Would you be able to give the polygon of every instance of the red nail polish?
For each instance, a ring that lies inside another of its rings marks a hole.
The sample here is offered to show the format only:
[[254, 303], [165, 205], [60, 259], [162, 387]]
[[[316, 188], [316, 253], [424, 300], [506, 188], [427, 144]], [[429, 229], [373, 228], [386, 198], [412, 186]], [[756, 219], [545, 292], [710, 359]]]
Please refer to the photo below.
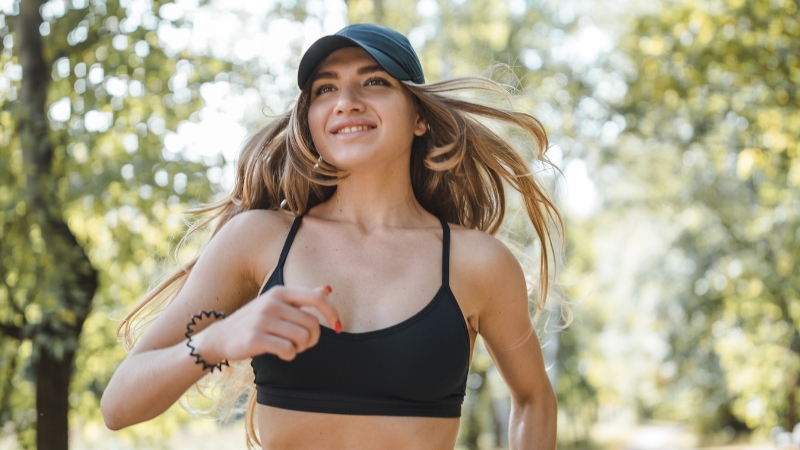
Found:
[[323, 290], [328, 294], [330, 294], [332, 291], [332, 289], [330, 285], [327, 285], [323, 287]]
[[342, 327], [341, 322], [337, 320], [337, 321], [335, 325], [335, 331], [337, 334], [341, 333], [342, 329]]

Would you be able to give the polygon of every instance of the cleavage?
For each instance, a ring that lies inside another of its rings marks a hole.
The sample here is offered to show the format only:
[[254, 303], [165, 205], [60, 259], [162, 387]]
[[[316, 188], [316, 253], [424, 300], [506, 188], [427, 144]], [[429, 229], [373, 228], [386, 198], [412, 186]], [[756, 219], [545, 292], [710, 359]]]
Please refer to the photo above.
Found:
[[[328, 296], [329, 301], [338, 311], [345, 332], [360, 333], [384, 329], [402, 322], [415, 315], [429, 304], [442, 285], [441, 270], [441, 242], [436, 250], [429, 248], [421, 250], [419, 244], [410, 249], [397, 244], [365, 249], [348, 249], [336, 242], [308, 242], [300, 231], [293, 246], [287, 257], [283, 272], [284, 284], [288, 286], [307, 286], [312, 287], [330, 285], [333, 292]], [[323, 327], [328, 324], [316, 308], [304, 308], [302, 308], [318, 317]]]

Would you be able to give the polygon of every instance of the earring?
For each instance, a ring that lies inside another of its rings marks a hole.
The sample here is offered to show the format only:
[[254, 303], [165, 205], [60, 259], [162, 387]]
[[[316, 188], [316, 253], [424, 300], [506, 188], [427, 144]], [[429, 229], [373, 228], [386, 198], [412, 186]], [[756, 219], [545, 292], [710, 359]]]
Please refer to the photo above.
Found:
[[319, 169], [319, 163], [324, 161], [320, 154], [320, 156], [318, 158], [317, 163], [312, 167], [315, 169]]

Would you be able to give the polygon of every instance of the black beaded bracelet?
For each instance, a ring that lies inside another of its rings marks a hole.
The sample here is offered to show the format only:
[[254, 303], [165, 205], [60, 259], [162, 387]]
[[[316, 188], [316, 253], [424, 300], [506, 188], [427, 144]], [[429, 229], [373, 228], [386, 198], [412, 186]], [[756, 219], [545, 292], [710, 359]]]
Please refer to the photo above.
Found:
[[213, 315], [215, 319], [225, 318], [226, 317], [224, 312], [217, 312], [213, 309], [209, 311], [202, 310], [198, 313], [191, 316], [191, 320], [187, 325], [187, 330], [185, 334], [187, 341], [186, 345], [191, 349], [190, 356], [195, 356], [195, 364], [202, 364], [203, 371], [210, 368], [212, 374], [215, 369], [222, 371], [222, 365], [229, 366], [229, 361], [224, 360], [216, 364], [208, 364], [205, 360], [201, 359], [200, 355], [196, 352], [196, 348], [192, 344], [192, 335], [194, 332], [193, 326], [197, 325], [196, 320], [210, 317]]

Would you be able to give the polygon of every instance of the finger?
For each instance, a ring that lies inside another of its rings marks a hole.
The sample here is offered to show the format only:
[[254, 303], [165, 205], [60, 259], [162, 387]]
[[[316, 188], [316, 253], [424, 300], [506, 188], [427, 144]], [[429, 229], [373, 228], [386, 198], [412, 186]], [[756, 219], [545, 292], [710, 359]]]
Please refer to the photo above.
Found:
[[319, 339], [320, 329], [320, 322], [317, 316], [310, 312], [303, 310], [304, 307], [298, 308], [281, 302], [274, 311], [273, 316], [281, 319], [299, 326], [307, 330], [309, 334], [309, 340], [308, 347], [315, 345]]
[[327, 290], [322, 287], [314, 289], [302, 288], [283, 287], [275, 291], [276, 296], [283, 301], [288, 304], [299, 307], [302, 306], [311, 306], [316, 308], [325, 318], [331, 328], [335, 328], [340, 319], [337, 311], [327, 300]]
[[311, 346], [310, 342], [312, 337], [311, 333], [308, 329], [287, 321], [276, 318], [267, 322], [262, 328], [265, 333], [279, 337], [290, 341], [294, 346], [298, 353], [304, 351]]
[[297, 352], [295, 345], [290, 341], [275, 335], [267, 334], [261, 335], [259, 344], [260, 350], [259, 354], [264, 353], [271, 353], [286, 361], [290, 361], [296, 358]]

